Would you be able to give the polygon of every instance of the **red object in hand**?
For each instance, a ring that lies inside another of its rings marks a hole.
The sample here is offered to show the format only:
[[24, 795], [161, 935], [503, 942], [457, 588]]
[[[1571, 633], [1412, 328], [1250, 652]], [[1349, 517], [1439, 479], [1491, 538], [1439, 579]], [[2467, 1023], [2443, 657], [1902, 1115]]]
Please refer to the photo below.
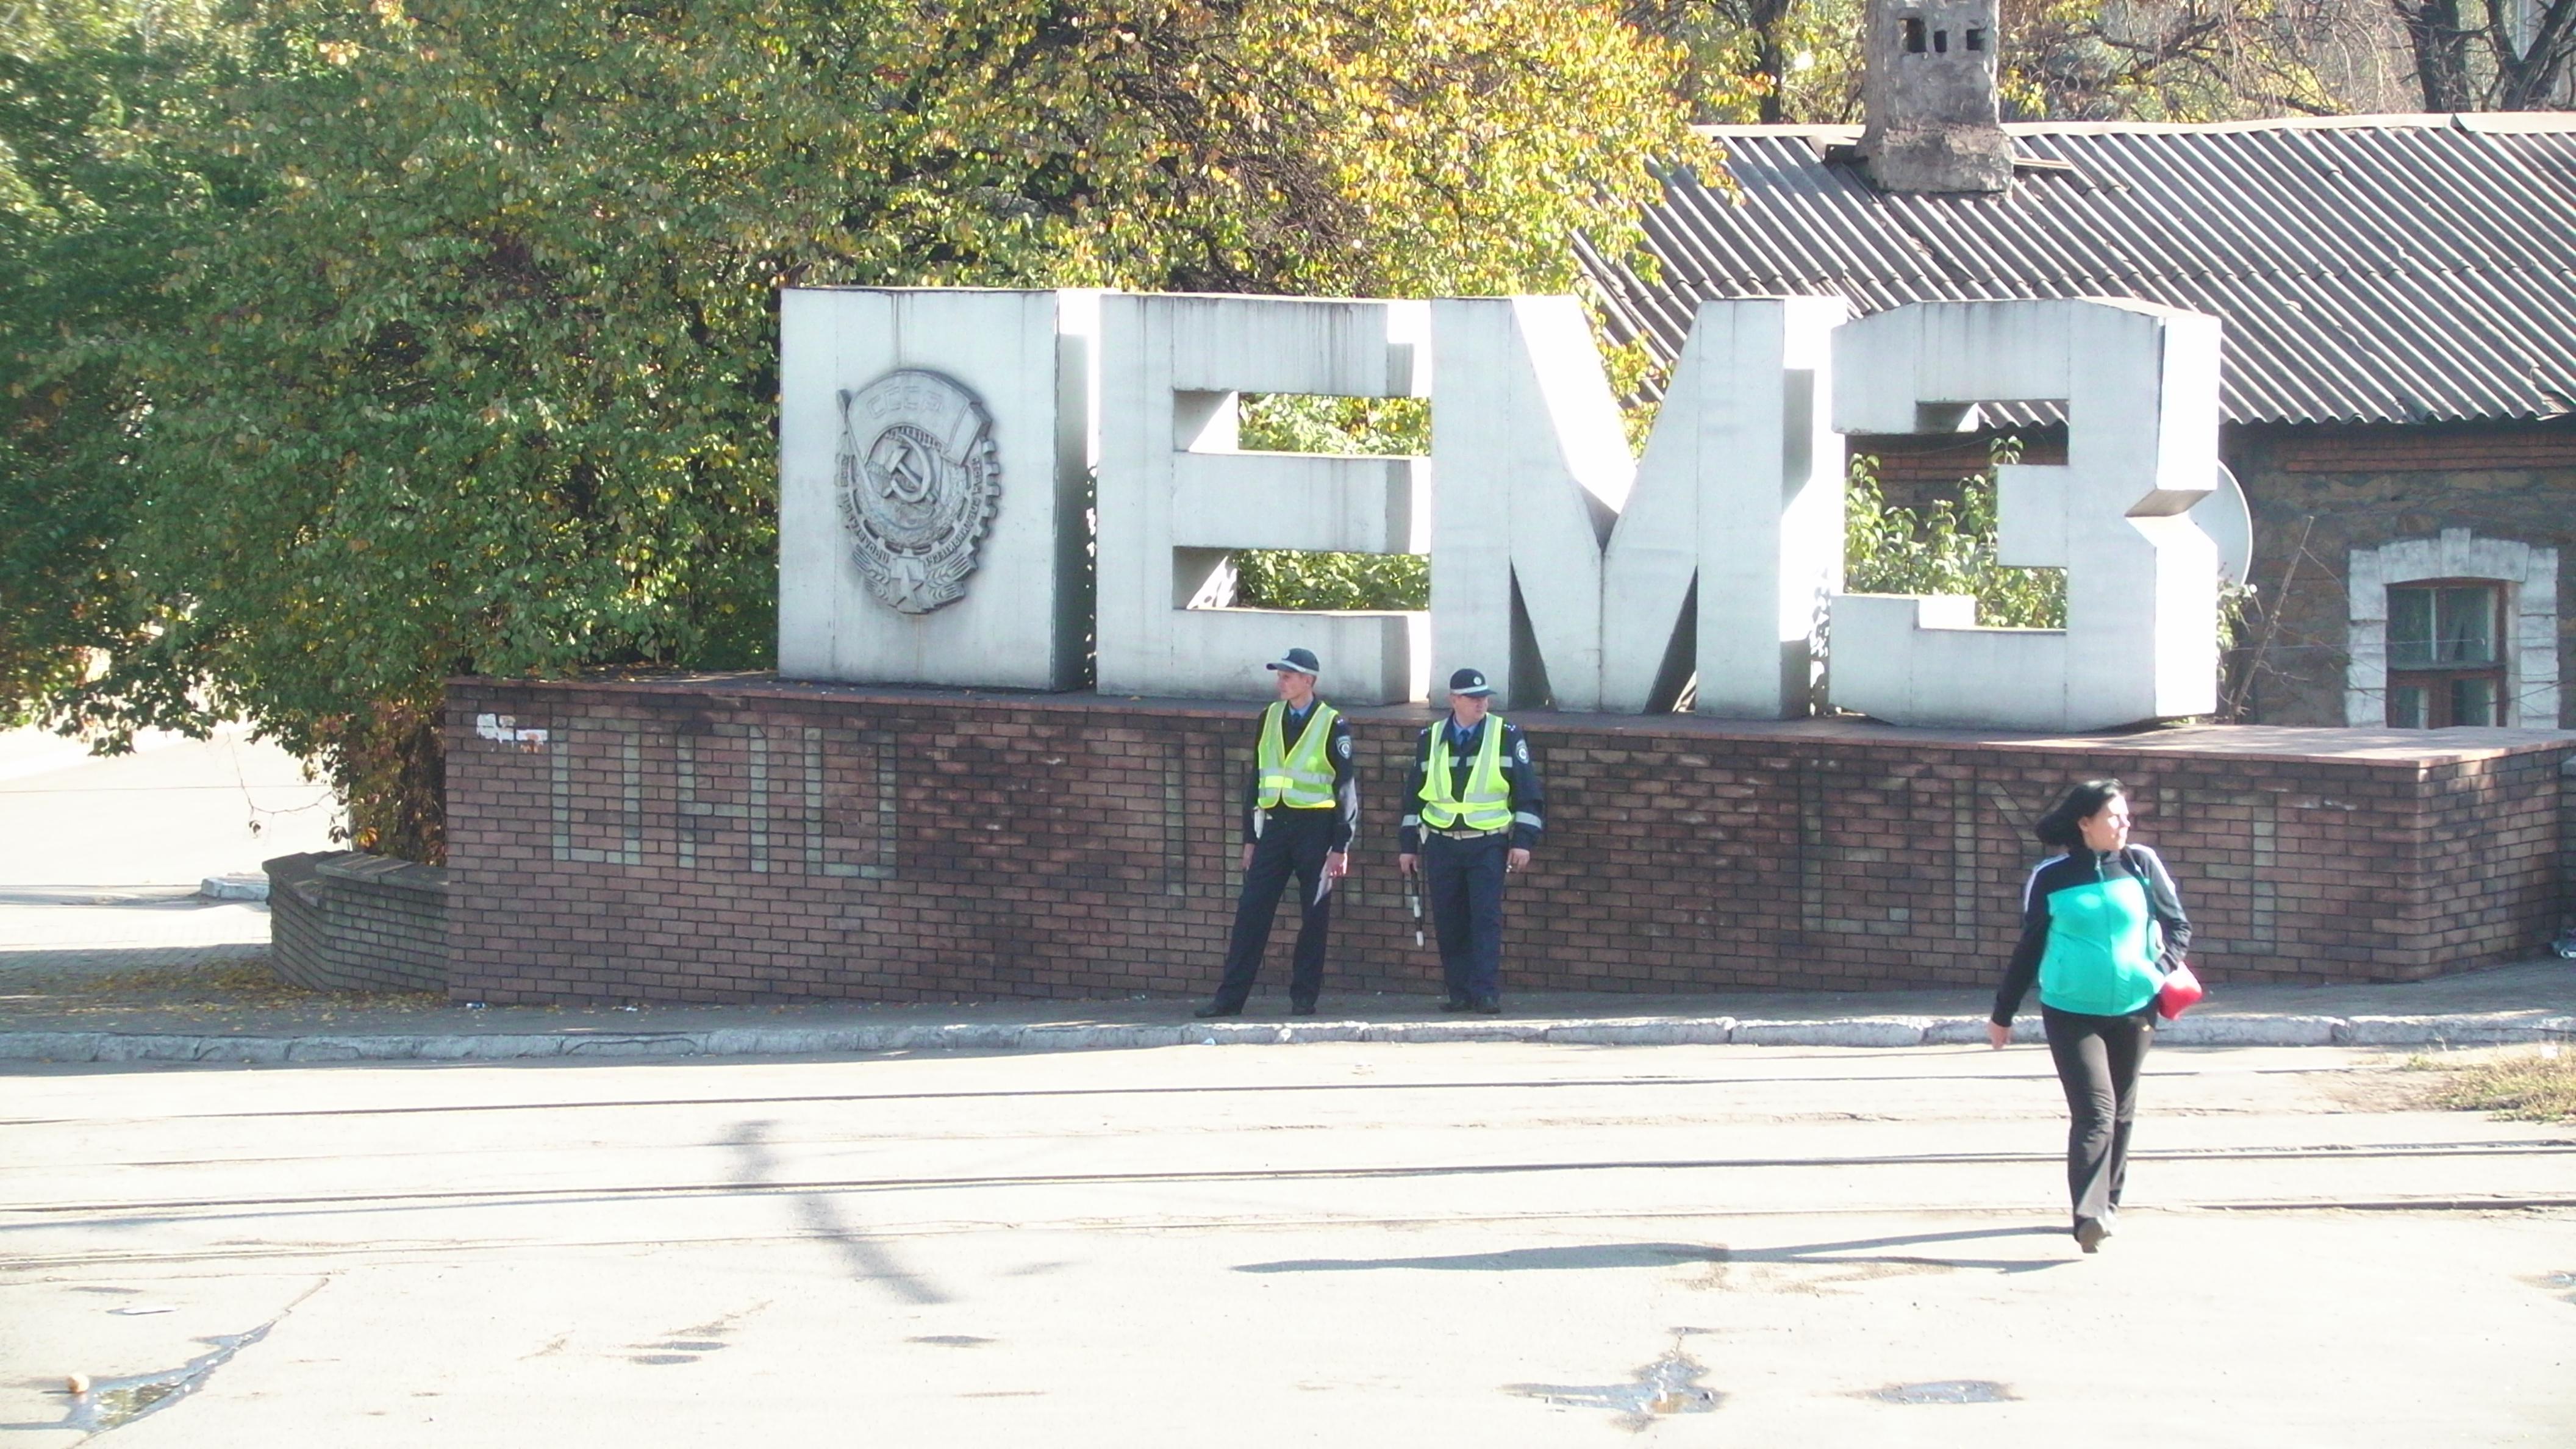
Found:
[[2204, 997], [2205, 989], [2186, 963], [2179, 963], [2164, 977], [2156, 996], [2156, 1008], [2159, 1016], [2168, 1021], [2176, 1020]]

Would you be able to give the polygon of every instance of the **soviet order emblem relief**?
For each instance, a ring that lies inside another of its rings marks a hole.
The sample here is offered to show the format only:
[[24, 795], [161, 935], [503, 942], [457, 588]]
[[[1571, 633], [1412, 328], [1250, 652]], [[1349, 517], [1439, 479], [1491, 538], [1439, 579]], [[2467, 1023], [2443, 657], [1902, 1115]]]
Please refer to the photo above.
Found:
[[999, 493], [999, 470], [989, 415], [975, 395], [946, 376], [909, 368], [890, 373], [861, 390], [838, 392], [843, 418], [834, 474], [841, 513], [851, 537], [856, 562], [878, 600], [905, 614], [926, 613], [961, 598], [975, 563], [975, 551], [993, 516]]

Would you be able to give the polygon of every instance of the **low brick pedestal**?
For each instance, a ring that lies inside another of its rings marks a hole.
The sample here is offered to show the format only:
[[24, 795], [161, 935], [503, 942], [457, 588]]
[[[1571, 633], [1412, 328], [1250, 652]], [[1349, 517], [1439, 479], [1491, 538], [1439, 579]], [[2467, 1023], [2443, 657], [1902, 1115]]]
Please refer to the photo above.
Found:
[[[497, 1003], [590, 1000], [926, 999], [1204, 993], [1214, 982], [1236, 895], [1237, 805], [1250, 758], [1252, 707], [1185, 701], [828, 686], [733, 676], [565, 683], [465, 680], [451, 686], [448, 726], [450, 996]], [[2010, 947], [2033, 848], [2027, 826], [2075, 778], [2116, 774], [2132, 786], [2140, 838], [2170, 861], [2199, 931], [2194, 963], [2213, 982], [2407, 980], [2540, 954], [2567, 910], [2576, 735], [2492, 731], [2401, 732], [2214, 726], [2062, 740], [1859, 724], [1513, 713], [1534, 740], [1549, 789], [1548, 841], [1507, 902], [1506, 990], [1872, 989], [1990, 982]], [[1428, 710], [1351, 710], [1365, 789], [1363, 831], [1336, 915], [1328, 990], [1437, 991], [1437, 955], [1417, 947], [1394, 861], [1394, 829], [1410, 742]], [[1264, 985], [1281, 992], [1294, 912], [1282, 912]]]
[[447, 990], [446, 872], [439, 868], [358, 852], [292, 854], [264, 862], [270, 888], [273, 969], [285, 980], [315, 990], [436, 992]]

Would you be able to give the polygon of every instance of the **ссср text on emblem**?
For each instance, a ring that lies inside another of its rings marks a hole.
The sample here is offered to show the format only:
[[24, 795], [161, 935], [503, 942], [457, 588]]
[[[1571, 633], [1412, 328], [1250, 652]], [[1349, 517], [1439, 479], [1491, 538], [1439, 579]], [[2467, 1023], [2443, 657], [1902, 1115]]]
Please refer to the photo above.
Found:
[[841, 391], [842, 425], [836, 461], [836, 490], [857, 563], [876, 598], [902, 613], [926, 613], [963, 597], [966, 576], [975, 568], [975, 549], [991, 520], [999, 495], [999, 471], [989, 415], [974, 394], [950, 379], [929, 371], [897, 370], [856, 392]]

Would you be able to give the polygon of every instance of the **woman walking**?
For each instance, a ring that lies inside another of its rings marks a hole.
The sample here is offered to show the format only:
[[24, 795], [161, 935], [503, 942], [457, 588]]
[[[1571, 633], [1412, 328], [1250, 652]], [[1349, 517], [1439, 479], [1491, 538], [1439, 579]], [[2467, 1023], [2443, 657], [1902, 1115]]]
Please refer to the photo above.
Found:
[[2154, 851], [2129, 843], [2130, 808], [2121, 782], [2104, 778], [2074, 786], [2035, 826], [2038, 841], [2057, 852], [2036, 866], [2025, 887], [2023, 929], [1995, 999], [1988, 1036], [1998, 1050], [2010, 1041], [2012, 1019], [2034, 980], [2038, 985], [2046, 1039], [2071, 1112], [2067, 1167], [2075, 1238], [2087, 1254], [2112, 1233], [2123, 1188], [2138, 1076], [2153, 1035], [2157, 994], [2164, 975], [2181, 964], [2192, 933], [2171, 878]]

